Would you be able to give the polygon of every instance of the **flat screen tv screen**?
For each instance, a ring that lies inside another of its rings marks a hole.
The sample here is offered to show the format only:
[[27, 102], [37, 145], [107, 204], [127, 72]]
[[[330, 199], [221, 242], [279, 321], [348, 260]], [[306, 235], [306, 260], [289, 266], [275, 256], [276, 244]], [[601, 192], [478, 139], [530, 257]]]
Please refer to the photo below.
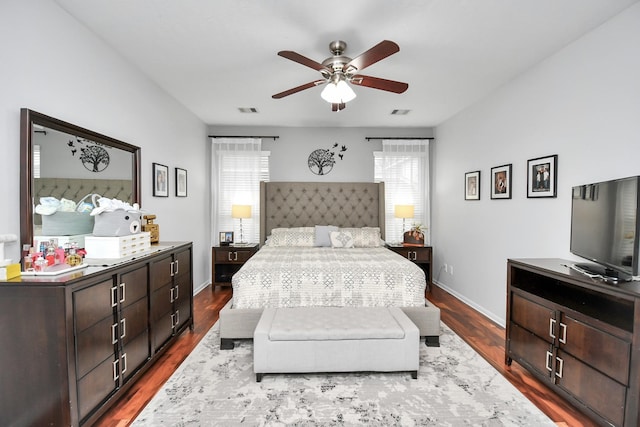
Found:
[[588, 273], [626, 280], [639, 275], [638, 257], [639, 251], [638, 220], [638, 192], [640, 188], [638, 184], [640, 177], [631, 177], [573, 187], [572, 198], [571, 231], [570, 252], [597, 264], [575, 264], [580, 268], [586, 269]]

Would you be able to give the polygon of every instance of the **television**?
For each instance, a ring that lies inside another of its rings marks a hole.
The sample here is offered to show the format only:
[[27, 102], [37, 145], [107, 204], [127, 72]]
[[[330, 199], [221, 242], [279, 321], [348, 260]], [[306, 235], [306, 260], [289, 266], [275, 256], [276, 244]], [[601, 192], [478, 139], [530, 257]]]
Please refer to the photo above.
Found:
[[572, 187], [571, 229], [570, 250], [574, 255], [590, 260], [594, 263], [578, 263], [574, 265], [577, 270], [593, 277], [599, 277], [613, 282], [633, 280], [640, 276], [639, 265], [639, 236], [638, 209], [640, 185], [640, 177], [636, 176]]

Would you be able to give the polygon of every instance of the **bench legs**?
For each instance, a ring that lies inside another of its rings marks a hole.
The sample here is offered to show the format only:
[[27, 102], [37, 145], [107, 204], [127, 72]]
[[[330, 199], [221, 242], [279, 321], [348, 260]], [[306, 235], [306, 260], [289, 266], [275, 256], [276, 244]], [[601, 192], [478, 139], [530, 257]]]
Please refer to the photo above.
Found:
[[426, 336], [425, 338], [425, 342], [426, 346], [431, 347], [439, 347], [440, 345], [439, 340], [439, 336], [435, 335], [437, 336]]
[[230, 350], [234, 349], [234, 343], [233, 339], [231, 339], [221, 338], [220, 343], [220, 349], [223, 350]]

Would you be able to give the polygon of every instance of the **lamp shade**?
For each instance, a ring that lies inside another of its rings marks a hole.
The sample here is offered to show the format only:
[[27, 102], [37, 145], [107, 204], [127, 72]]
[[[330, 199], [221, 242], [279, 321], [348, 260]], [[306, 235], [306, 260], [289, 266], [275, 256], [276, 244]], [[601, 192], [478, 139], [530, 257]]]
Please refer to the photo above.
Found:
[[232, 205], [231, 216], [236, 219], [241, 218], [251, 218], [251, 205]]
[[321, 93], [321, 97], [326, 101], [330, 103], [346, 103], [354, 99], [356, 96], [355, 92], [352, 89], [344, 80], [340, 80], [336, 83], [332, 82], [328, 83], [324, 90]]
[[413, 218], [414, 216], [414, 206], [412, 205], [395, 205], [394, 208], [394, 216], [397, 218]]

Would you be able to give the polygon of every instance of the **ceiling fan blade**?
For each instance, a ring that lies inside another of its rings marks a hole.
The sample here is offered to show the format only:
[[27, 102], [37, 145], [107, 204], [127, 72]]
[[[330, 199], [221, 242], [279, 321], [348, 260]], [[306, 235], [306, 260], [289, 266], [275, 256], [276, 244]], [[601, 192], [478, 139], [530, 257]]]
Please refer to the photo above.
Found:
[[306, 57], [293, 51], [281, 51], [277, 53], [280, 56], [298, 63], [305, 66], [312, 68], [318, 71], [330, 73], [332, 71], [320, 63]]
[[271, 96], [274, 99], [279, 99], [301, 91], [307, 89], [326, 83], [326, 80], [315, 80], [317, 81], [310, 82], [285, 91], [279, 93]]
[[354, 75], [350, 80], [351, 83], [356, 85], [368, 87], [376, 89], [383, 90], [396, 93], [401, 93], [405, 92], [408, 88], [408, 84], [401, 82], [363, 75]]
[[[347, 72], [352, 72], [356, 70], [360, 71], [365, 68], [399, 51], [399, 46], [394, 42], [387, 40], [385, 40], [350, 61], [344, 68]], [[349, 71], [350, 67], [353, 71]]]

